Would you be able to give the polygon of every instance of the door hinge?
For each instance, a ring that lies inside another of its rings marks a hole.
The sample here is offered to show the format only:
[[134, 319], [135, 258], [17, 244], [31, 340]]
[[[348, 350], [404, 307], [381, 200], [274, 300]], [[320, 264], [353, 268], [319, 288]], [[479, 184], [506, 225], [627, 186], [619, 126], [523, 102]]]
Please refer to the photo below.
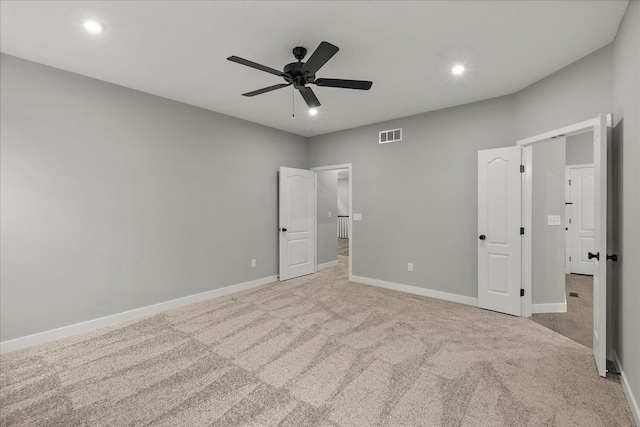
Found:
[[569, 224], [573, 223], [572, 222], [571, 218], [569, 218]]
[[525, 234], [525, 230], [524, 227], [520, 227], [520, 235], [524, 235]]
[[570, 178], [568, 181], [569, 186], [570, 185], [571, 185], [572, 180]]
[[572, 259], [570, 255], [569, 257], [569, 261], [570, 263]]
[[525, 172], [525, 167], [524, 165], [520, 165], [520, 172], [523, 173]]
[[525, 293], [524, 289], [520, 289], [520, 295], [522, 298], [525, 294]]

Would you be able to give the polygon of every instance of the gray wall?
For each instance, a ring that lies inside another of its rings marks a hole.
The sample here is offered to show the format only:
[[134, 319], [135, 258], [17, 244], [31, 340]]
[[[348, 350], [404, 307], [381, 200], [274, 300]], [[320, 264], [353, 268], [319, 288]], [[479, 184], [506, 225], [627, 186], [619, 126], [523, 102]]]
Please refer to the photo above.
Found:
[[337, 190], [338, 194], [338, 214], [342, 216], [349, 216], [349, 178], [338, 178], [338, 186]]
[[613, 48], [610, 44], [531, 85], [516, 94], [516, 114], [515, 139], [519, 140], [586, 120], [592, 119], [601, 113], [608, 113], [612, 111], [613, 69]]
[[[353, 252], [350, 256], [354, 275], [367, 277], [474, 297], [477, 293], [477, 150], [513, 145], [514, 97], [503, 97], [486, 101], [310, 138], [310, 162], [312, 166], [352, 163], [353, 212], [362, 213], [362, 221], [353, 221]], [[378, 145], [378, 131], [403, 127], [403, 142]], [[414, 263], [414, 272], [407, 272], [408, 262]]]
[[[613, 47], [609, 45], [512, 95], [476, 103], [310, 138], [309, 159], [311, 167], [342, 163], [353, 163], [353, 212], [362, 212], [363, 220], [353, 223], [355, 236], [351, 257], [354, 275], [421, 287], [472, 297], [477, 297], [477, 150], [514, 145], [518, 140], [596, 117], [599, 113], [612, 111], [613, 69]], [[564, 293], [533, 286], [532, 293], [534, 303], [564, 303]], [[404, 127], [403, 142], [377, 145], [377, 131], [397, 127]], [[407, 262], [414, 262], [414, 272], [407, 272]], [[549, 268], [556, 269], [556, 260]], [[534, 263], [544, 262], [534, 258]], [[564, 216], [563, 208], [558, 214]]]
[[[331, 170], [317, 172], [317, 263], [322, 264], [333, 261], [337, 261], [338, 257], [337, 224], [338, 206], [338, 193], [337, 189], [338, 181], [338, 170]], [[331, 211], [331, 218], [327, 215]]]
[[[532, 149], [533, 160], [532, 181], [533, 192], [532, 199], [532, 300], [533, 304], [563, 303], [565, 299], [565, 189], [564, 181], [565, 173], [565, 153], [566, 149], [564, 139], [560, 138], [534, 145]], [[562, 219], [562, 226], [549, 226], [547, 220], [548, 215], [559, 215]]]
[[640, 2], [631, 0], [615, 41], [613, 58], [615, 83], [613, 93], [614, 131], [613, 156], [614, 206], [613, 213], [615, 226], [613, 232], [617, 240], [617, 246], [612, 250], [620, 256], [618, 263], [608, 263], [613, 270], [617, 285], [613, 289], [612, 301], [614, 305], [611, 311], [615, 325], [614, 348], [620, 360], [620, 367], [628, 380], [630, 388], [636, 399], [640, 399], [640, 309], [640, 228], [640, 175], [638, 166], [640, 162]]
[[[1, 263], [0, 334], [3, 341], [213, 289], [277, 274], [277, 171], [279, 166], [307, 167], [307, 139], [259, 125], [2, 54], [0, 91], [1, 117]], [[250, 259], [258, 260], [258, 267], [250, 269]]]
[[594, 148], [593, 145], [593, 132], [589, 131], [576, 135], [570, 136], [566, 138], [566, 165], [572, 165], [589, 164], [593, 163]]
[[[521, 139], [594, 118], [601, 113], [608, 113], [612, 111], [613, 71], [613, 46], [609, 45], [597, 51], [516, 93], [516, 114], [515, 135], [516, 139]], [[560, 293], [557, 287], [536, 283], [535, 272], [537, 264], [538, 277], [544, 277], [552, 273], [553, 277], [559, 277], [561, 265], [563, 272], [565, 260], [563, 227], [546, 227], [544, 235], [536, 238], [558, 243], [556, 247], [548, 247], [548, 252], [535, 249], [536, 229], [534, 224], [532, 264], [534, 279], [532, 293], [533, 303], [561, 303], [565, 301], [564, 292]], [[534, 194], [540, 191], [536, 188], [543, 184], [556, 204], [561, 198], [564, 203], [564, 184], [558, 184], [558, 194], [547, 184], [543, 183], [537, 186], [535, 181], [533, 187]], [[564, 220], [565, 214], [563, 205], [557, 212]], [[566, 150], [557, 153], [565, 162]], [[543, 218], [538, 218], [538, 229], [542, 227]], [[564, 179], [564, 162], [561, 175]], [[558, 174], [558, 169], [553, 173]]]

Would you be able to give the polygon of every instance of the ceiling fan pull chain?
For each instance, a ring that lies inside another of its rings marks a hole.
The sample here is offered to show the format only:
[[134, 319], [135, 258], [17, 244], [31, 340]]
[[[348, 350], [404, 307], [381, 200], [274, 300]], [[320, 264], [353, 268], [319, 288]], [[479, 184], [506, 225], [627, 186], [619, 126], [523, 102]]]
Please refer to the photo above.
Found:
[[292, 117], [295, 118], [295, 110], [294, 106], [295, 102], [295, 90], [292, 86]]

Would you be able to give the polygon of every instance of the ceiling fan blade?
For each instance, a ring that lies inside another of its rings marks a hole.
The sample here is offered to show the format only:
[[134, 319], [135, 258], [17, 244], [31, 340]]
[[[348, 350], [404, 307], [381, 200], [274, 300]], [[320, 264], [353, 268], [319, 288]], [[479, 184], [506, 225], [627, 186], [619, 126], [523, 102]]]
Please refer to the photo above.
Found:
[[270, 73], [278, 76], [285, 77], [286, 75], [282, 72], [277, 70], [245, 59], [235, 56], [231, 56], [227, 58], [230, 61], [243, 65], [256, 69]]
[[294, 83], [282, 83], [284, 84], [280, 84], [271, 86], [257, 90], [250, 92], [242, 94], [244, 96], [251, 97], [268, 92], [282, 88], [289, 86]]
[[304, 65], [300, 71], [304, 74], [313, 75], [333, 56], [338, 52], [339, 48], [325, 41], [323, 41], [314, 52], [309, 59]]
[[342, 88], [364, 90], [369, 90], [372, 85], [372, 81], [350, 80], [321, 78], [320, 78], [312, 82], [318, 86], [329, 87]]
[[307, 104], [309, 108], [315, 108], [320, 106], [321, 105], [318, 99], [315, 95], [311, 88], [305, 87], [303, 87], [299, 89], [299, 91], [302, 96]]

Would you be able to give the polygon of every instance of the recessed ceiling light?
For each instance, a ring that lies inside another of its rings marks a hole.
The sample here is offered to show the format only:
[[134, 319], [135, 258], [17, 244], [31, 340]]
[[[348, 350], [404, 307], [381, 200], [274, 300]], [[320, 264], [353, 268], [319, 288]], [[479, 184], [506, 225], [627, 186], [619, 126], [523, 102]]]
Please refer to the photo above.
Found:
[[309, 109], [308, 113], [313, 116], [317, 115], [318, 111], [316, 108], [312, 108], [310, 109]]
[[85, 20], [84, 22], [84, 26], [86, 30], [92, 33], [96, 34], [102, 32], [106, 29], [105, 25], [97, 21], [93, 20]]
[[459, 64], [457, 65], [455, 65], [452, 69], [452, 73], [455, 75], [460, 75], [464, 73], [465, 69], [465, 68], [463, 65]]

